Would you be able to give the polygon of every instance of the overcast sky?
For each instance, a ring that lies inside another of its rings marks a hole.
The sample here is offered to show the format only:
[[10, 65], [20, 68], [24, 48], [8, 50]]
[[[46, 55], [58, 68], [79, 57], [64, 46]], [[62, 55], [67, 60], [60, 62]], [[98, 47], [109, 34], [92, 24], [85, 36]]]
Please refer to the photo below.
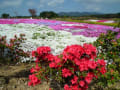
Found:
[[19, 15], [25, 16], [30, 15], [28, 11], [28, 9], [33, 8], [37, 10], [37, 14], [38, 16], [40, 12], [44, 11], [48, 11], [63, 12], [69, 12], [73, 11], [86, 12], [93, 12], [110, 13], [115, 13], [120, 12], [120, 0], [0, 0], [0, 16], [3, 13], [8, 13], [12, 16]]

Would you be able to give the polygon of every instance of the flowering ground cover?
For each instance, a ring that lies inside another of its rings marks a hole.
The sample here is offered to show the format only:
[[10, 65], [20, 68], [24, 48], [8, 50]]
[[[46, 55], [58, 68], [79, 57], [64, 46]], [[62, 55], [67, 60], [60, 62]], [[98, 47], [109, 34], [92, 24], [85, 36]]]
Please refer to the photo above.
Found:
[[89, 21], [96, 22], [109, 23], [115, 23], [115, 21], [111, 20], [95, 20], [89, 19], [91, 20], [86, 20]]
[[74, 35], [83, 35], [87, 37], [97, 37], [102, 33], [106, 33], [108, 29], [109, 30], [118, 31], [118, 28], [114, 29], [113, 27], [109, 26], [99, 25], [91, 24], [83, 23], [69, 22], [61, 21], [51, 20], [45, 19], [47, 20], [43, 19], [0, 19], [0, 24], [13, 24], [24, 23], [31, 24], [44, 25], [48, 26], [53, 29], [58, 31], [59, 30], [67, 31], [72, 33]]
[[[30, 51], [34, 50], [39, 46], [50, 46], [53, 54], [60, 54], [63, 49], [68, 45], [77, 44], [81, 45], [84, 43], [89, 43], [95, 41], [100, 34], [102, 33], [106, 33], [109, 29], [113, 31], [117, 31], [120, 29], [118, 28], [114, 29], [113, 27], [108, 26], [98, 25], [83, 23], [70, 22], [60, 21], [44, 19], [0, 19], [0, 35], [4, 36], [5, 35], [6, 35], [8, 40], [14, 36], [15, 34], [17, 35], [21, 34], [19, 33], [25, 34], [27, 39], [25, 43], [22, 44], [22, 49], [25, 51]], [[23, 61], [27, 61], [25, 60], [23, 59]]]
[[[34, 50], [39, 46], [50, 46], [52, 49], [52, 53], [55, 54], [59, 54], [67, 45], [78, 44], [82, 45], [82, 44], [86, 42], [87, 43], [95, 41], [97, 39], [96, 37], [92, 38], [89, 37], [89, 38], [82, 35], [77, 35], [73, 36], [70, 32], [62, 31], [56, 31], [52, 29], [47, 27], [48, 26], [41, 25], [39, 26], [35, 24], [14, 24], [10, 25], [6, 24], [1, 24], [0, 27], [0, 35], [5, 36], [5, 35], [7, 36], [7, 40], [9, 40], [9, 39], [14, 37], [15, 33], [18, 37], [20, 33], [21, 35], [21, 33], [26, 35], [27, 41], [26, 39], [25, 43], [22, 43], [22, 45], [21, 49], [23, 49], [26, 53], [26, 51], [30, 51]], [[27, 61], [25, 60], [23, 59], [23, 61]], [[29, 58], [28, 59], [29, 61]]]

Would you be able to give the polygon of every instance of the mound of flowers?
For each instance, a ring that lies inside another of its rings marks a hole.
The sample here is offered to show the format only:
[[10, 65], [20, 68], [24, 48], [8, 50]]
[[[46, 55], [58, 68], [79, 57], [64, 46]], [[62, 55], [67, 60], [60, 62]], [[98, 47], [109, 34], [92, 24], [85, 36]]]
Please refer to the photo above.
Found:
[[29, 75], [30, 82], [29, 80], [28, 85], [30, 86], [34, 86], [38, 84], [42, 83], [42, 80], [50, 81], [52, 79], [56, 80], [56, 82], [59, 82], [64, 89], [65, 90], [86, 90], [94, 80], [97, 80], [100, 76], [105, 74], [106, 72], [106, 64], [104, 60], [102, 59], [103, 60], [98, 59], [97, 62], [95, 59], [97, 55], [96, 52], [97, 52], [96, 47], [95, 47], [91, 44], [84, 44], [83, 46], [79, 45], [71, 45], [66, 47], [60, 55], [53, 55], [51, 52], [51, 48], [47, 46], [38, 47], [35, 51], [32, 51], [32, 56], [36, 58], [36, 62], [35, 60], [36, 66], [31, 69], [30, 71], [32, 74], [33, 75]]
[[24, 50], [19, 47], [21, 47], [21, 43], [24, 43], [26, 39], [25, 37], [24, 39], [25, 35], [24, 34], [20, 34], [19, 38], [16, 34], [14, 37], [15, 38], [9, 38], [11, 39], [7, 41], [7, 39], [6, 41], [7, 36], [0, 36], [0, 64], [14, 64], [18, 62], [21, 62], [21, 59], [24, 58], [28, 58], [30, 56], [30, 52], [24, 52]]
[[107, 70], [106, 77], [103, 77], [103, 79], [99, 80], [103, 83], [99, 83], [103, 86], [107, 85], [106, 84], [108, 85], [115, 84], [115, 83], [120, 81], [120, 36], [119, 34], [120, 32], [118, 32], [108, 31], [107, 34], [101, 34], [99, 38], [94, 42], [94, 44], [96, 47], [98, 51], [97, 55], [97, 59], [98, 58], [106, 60], [107, 64], [107, 68], [106, 66]]
[[[98, 36], [102, 33], [106, 33], [108, 29], [109, 30], [118, 31], [118, 28], [115, 29], [114, 27], [101, 25], [92, 24], [82, 23], [73, 22], [59, 21], [55, 20], [43, 19], [0, 19], [0, 24], [20, 24], [18, 23], [30, 24], [43, 25], [48, 26], [48, 27], [53, 29], [54, 30], [59, 31], [59, 30], [70, 32], [73, 34], [71, 35], [83, 35], [87, 37], [100, 37]], [[98, 20], [100, 21], [98, 22], [102, 22], [105, 20], [100, 20], [102, 21]]]

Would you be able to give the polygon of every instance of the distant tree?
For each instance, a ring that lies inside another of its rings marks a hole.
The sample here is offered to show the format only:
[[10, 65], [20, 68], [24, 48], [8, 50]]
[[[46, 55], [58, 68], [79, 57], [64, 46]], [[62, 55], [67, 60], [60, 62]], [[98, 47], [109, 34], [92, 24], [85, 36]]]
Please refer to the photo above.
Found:
[[52, 11], [44, 11], [40, 13], [40, 17], [47, 18], [53, 18], [58, 16], [58, 14]]
[[113, 14], [107, 14], [95, 15], [91, 15], [91, 17], [104, 18], [120, 18], [120, 13], [117, 13]]
[[36, 10], [34, 9], [30, 9], [28, 10], [32, 17], [35, 17], [36, 15]]
[[5, 13], [3, 13], [2, 16], [2, 18], [9, 18], [11, 16], [9, 14]]

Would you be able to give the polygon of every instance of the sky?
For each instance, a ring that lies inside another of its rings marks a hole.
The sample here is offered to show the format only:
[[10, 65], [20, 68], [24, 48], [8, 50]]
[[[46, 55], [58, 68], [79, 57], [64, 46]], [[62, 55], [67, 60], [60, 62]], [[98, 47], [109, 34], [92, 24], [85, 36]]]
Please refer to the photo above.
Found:
[[92, 12], [109, 13], [116, 13], [120, 12], [120, 0], [0, 0], [0, 15], [4, 13], [7, 13], [11, 15], [9, 16], [30, 16], [30, 12], [29, 14], [28, 9], [35, 9], [37, 11], [37, 15], [41, 14], [40, 13], [40, 12], [45, 11], [53, 11], [57, 13], [60, 12], [77, 12], [75, 11], [82, 12]]

